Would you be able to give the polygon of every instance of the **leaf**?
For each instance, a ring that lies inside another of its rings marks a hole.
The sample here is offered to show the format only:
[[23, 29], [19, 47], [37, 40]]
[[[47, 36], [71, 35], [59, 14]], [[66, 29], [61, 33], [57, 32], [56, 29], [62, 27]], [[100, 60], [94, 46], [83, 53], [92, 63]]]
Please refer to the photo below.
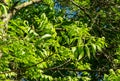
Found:
[[90, 59], [90, 51], [87, 44], [86, 46], [85, 44], [85, 51], [89, 59]]
[[39, 54], [40, 58], [44, 58], [45, 56], [43, 52], [41, 51], [39, 51]]
[[83, 46], [82, 46], [75, 48], [75, 47], [72, 49], [74, 52], [75, 59], [76, 57], [79, 61], [84, 55], [84, 51]]
[[53, 0], [43, 0], [43, 2], [44, 2], [52, 7], [54, 5]]
[[116, 75], [113, 69], [111, 69], [109, 70], [110, 74]]
[[78, 52], [79, 50], [78, 54], [79, 52], [78, 60], [80, 60], [84, 55], [84, 51], [83, 46], [79, 46], [81, 47], [78, 47]]
[[47, 38], [52, 36], [50, 34], [46, 34], [41, 37], [42, 39]]
[[2, 7], [4, 11], [4, 14], [7, 15], [7, 11], [6, 7], [2, 4], [0, 2], [0, 4]]
[[77, 58], [78, 58], [79, 55], [78, 50], [77, 48], [74, 53], [74, 57]]
[[46, 50], [44, 49], [42, 49], [45, 57], [48, 55]]
[[96, 45], [95, 44], [91, 44], [92, 48], [93, 57], [94, 56], [95, 56], [96, 49]]
[[100, 46], [98, 44], [97, 47], [98, 51], [100, 51], [101, 53], [102, 50]]
[[76, 47], [72, 47], [72, 52], [74, 53], [76, 51]]
[[44, 12], [41, 16], [41, 19], [45, 20], [46, 18], [46, 14]]
[[84, 50], [82, 50], [78, 58], [78, 60], [79, 60], [84, 57]]
[[[8, 6], [12, 6], [13, 4], [12, 5], [13, 0], [4, 0], [5, 2]], [[19, 0], [15, 0], [15, 2], [17, 2]], [[16, 4], [16, 3], [15, 3], [15, 4]]]

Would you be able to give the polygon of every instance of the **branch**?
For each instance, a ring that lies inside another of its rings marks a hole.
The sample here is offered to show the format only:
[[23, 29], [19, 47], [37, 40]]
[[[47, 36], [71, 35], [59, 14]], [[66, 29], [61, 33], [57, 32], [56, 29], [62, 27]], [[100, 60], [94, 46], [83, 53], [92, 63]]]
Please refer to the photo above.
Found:
[[91, 17], [84, 7], [82, 7], [76, 3], [72, 0], [70, 0], [72, 3], [73, 4], [81, 10], [82, 10], [87, 17], [91, 20], [93, 19]]
[[85, 72], [83, 71], [90, 72], [108, 72], [108, 70], [82, 70], [78, 69], [66, 68], [46, 68], [41, 70], [65, 70], [78, 72]]
[[99, 15], [99, 13], [95, 14], [97, 15], [92, 19], [92, 22], [90, 28], [92, 28], [94, 24], [95, 24], [97, 19]]
[[62, 64], [58, 65], [59, 66], [52, 67], [52, 69], [56, 69], [63, 66], [71, 61], [71, 59], [68, 60]]
[[24, 69], [28, 69], [37, 65], [42, 63], [43, 62], [44, 62], [50, 58], [50, 57], [54, 55], [54, 53], [48, 56], [44, 59], [43, 60], [43, 61], [37, 63], [27, 67], [22, 68]]
[[58, 31], [66, 31], [66, 29], [62, 28], [55, 28], [57, 32]]
[[21, 9], [26, 7], [35, 3], [38, 3], [42, 1], [40, 0], [31, 0], [31, 1], [23, 3], [19, 5], [14, 7], [8, 14], [7, 17], [6, 16], [3, 20], [3, 22], [7, 22], [11, 19], [13, 15], [15, 15], [16, 12]]
[[41, 61], [37, 63], [27, 67], [19, 68], [21, 69], [16, 69], [9, 71], [0, 72], [0, 74], [4, 74], [14, 72], [25, 71], [25, 70], [35, 66], [44, 62], [50, 58], [50, 57], [54, 55], [55, 54], [52, 54], [50, 55]]

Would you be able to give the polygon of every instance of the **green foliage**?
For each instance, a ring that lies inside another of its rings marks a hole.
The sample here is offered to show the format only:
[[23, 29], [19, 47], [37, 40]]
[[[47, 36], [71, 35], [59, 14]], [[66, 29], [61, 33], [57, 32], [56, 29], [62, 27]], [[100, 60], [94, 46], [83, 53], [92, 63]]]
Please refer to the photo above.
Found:
[[[11, 20], [9, 26], [8, 33], [7, 37], [9, 38], [5, 41], [5, 43], [1, 48], [3, 53], [4, 53], [2, 57], [0, 66], [2, 71], [9, 71], [13, 69], [17, 69], [16, 70], [23, 68], [26, 69], [29, 67], [31, 67], [30, 70], [26, 70], [25, 74], [32, 79], [39, 77], [45, 77], [45, 80], [50, 78], [47, 75], [43, 76], [44, 70], [40, 70], [38, 69], [43, 69], [52, 66], [54, 66], [55, 63], [54, 62], [58, 60], [59, 61], [64, 61], [64, 60], [69, 58], [75, 60], [79, 60], [85, 56], [86, 56], [90, 59], [92, 52], [90, 52], [91, 47], [94, 45], [94, 50], [93, 48], [94, 54], [96, 50], [97, 52], [96, 46], [98, 45], [101, 49], [104, 45], [104, 40], [101, 39], [103, 38], [97, 38], [93, 37], [89, 34], [89, 30], [85, 25], [81, 23], [81, 25], [79, 28], [76, 24], [64, 25], [63, 24], [63, 28], [67, 31], [57, 32], [56, 29], [52, 23], [47, 18], [45, 13], [44, 13], [39, 17], [35, 16], [35, 19], [34, 23], [36, 23], [37, 28], [35, 29], [31, 27], [30, 26], [28, 21], [22, 21], [21, 19]], [[53, 54], [52, 59], [50, 59], [47, 61], [45, 61], [39, 65], [38, 63], [51, 55], [52, 54]], [[35, 65], [33, 64], [37, 64], [37, 66], [36, 68], [30, 66]], [[13, 76], [15, 77], [17, 75], [7, 75], [9, 76]], [[40, 73], [42, 75], [36, 75]], [[13, 73], [17, 74], [17, 72], [15, 72]], [[71, 49], [72, 47], [72, 51]], [[4, 70], [3, 68], [4, 66]]]
[[4, 5], [0, 3], [0, 16], [5, 15], [6, 17], [7, 14], [7, 10], [5, 5], [4, 7]]
[[113, 69], [110, 69], [110, 74], [109, 75], [105, 74], [104, 77], [104, 81], [112, 81], [110, 80], [115, 81], [119, 81], [120, 77], [120, 69], [117, 70], [117, 72], [113, 71]]
[[51, 6], [49, 7], [53, 7], [54, 5], [54, 4], [53, 0], [43, 0], [43, 2], [49, 5]]
[[[16, 80], [20, 80], [25, 79], [29, 81], [87, 81], [91, 81], [95, 80], [96, 81], [100, 80], [107, 81], [118, 81], [120, 77], [120, 71], [118, 67], [120, 66], [120, 35], [118, 25], [119, 27], [119, 17], [120, 17], [118, 5], [120, 0], [116, 1], [116, 6], [113, 6], [114, 1], [111, 0], [107, 2], [103, 0], [102, 1], [84, 0], [78, 1], [80, 0], [69, 1], [65, 0], [58, 0], [55, 2], [52, 0], [44, 0], [39, 3], [34, 3], [17, 11], [11, 18], [6, 25], [3, 18], [0, 22], [0, 28], [4, 28], [5, 35], [0, 31], [0, 80], [7, 81]], [[15, 1], [7, 0], [8, 6], [4, 6], [3, 2], [0, 3], [0, 17], [4, 14], [8, 16], [10, 12], [12, 5], [14, 5]], [[54, 9], [56, 3], [60, 4], [61, 8], [58, 11]], [[76, 12], [76, 14], [72, 14], [73, 17], [68, 18], [72, 12]], [[20, 1], [18, 5], [25, 3]], [[71, 12], [67, 14], [67, 9], [71, 11]], [[112, 5], [109, 9], [109, 5]], [[107, 5], [102, 4], [103, 2]], [[31, 0], [28, 0], [28, 4], [29, 2]], [[112, 16], [115, 14], [117, 16]]]

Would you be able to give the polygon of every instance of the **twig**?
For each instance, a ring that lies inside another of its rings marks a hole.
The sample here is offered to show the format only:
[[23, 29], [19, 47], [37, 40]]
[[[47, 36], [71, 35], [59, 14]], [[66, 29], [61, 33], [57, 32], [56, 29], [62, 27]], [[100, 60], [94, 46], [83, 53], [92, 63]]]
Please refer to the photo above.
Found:
[[55, 28], [57, 32], [58, 31], [66, 31], [66, 29], [62, 28]]
[[44, 62], [49, 58], [55, 54], [52, 54], [50, 55], [44, 59], [43, 60], [43, 61], [37, 63], [30, 66], [21, 68], [19, 69], [15, 69], [10, 71], [0, 72], [0, 74], [4, 74], [13, 72], [17, 72], [25, 70], [35, 66], [42, 63], [43, 62]]
[[76, 6], [85, 13], [86, 16], [91, 20], [92, 20], [91, 16], [89, 14], [86, 10], [86, 9], [82, 7], [76, 3], [72, 0], [70, 0], [72, 3], [73, 4]]
[[58, 70], [58, 71], [63, 78], [65, 76], [61, 73], [62, 72]]
[[71, 59], [68, 60], [62, 64], [61, 64], [58, 66], [52, 67], [52, 69], [58, 68], [63, 66], [71, 61]]
[[82, 70], [78, 69], [66, 68], [46, 68], [41, 70], [66, 70], [70, 71], [83, 72], [83, 71], [90, 72], [108, 72], [108, 70]]
[[54, 55], [55, 54], [52, 54], [50, 55], [44, 59], [42, 59], [44, 60], [33, 65], [23, 68], [23, 69], [27, 69], [35, 66], [42, 63], [42, 62], [46, 62], [44, 61], [49, 60], [47, 59]]
[[98, 18], [99, 14], [98, 12], [97, 14], [92, 20], [92, 22], [90, 28], [92, 28], [95, 23], [97, 18]]

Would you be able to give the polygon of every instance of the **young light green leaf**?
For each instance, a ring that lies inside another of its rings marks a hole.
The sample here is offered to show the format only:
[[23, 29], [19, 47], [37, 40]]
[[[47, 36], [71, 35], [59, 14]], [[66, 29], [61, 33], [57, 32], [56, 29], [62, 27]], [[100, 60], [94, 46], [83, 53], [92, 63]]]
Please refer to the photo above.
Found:
[[78, 58], [79, 55], [78, 50], [77, 48], [74, 53], [74, 57], [77, 58]]
[[51, 6], [53, 6], [54, 5], [53, 0], [44, 0], [42, 1]]
[[76, 51], [76, 47], [73, 47], [71, 48], [73, 53]]
[[48, 55], [46, 50], [44, 49], [42, 49], [45, 56], [46, 57]]
[[78, 49], [78, 55], [79, 53], [78, 60], [80, 60], [84, 55], [84, 51], [83, 46], [79, 46]]
[[41, 16], [41, 17], [44, 21], [46, 18], [46, 14], [44, 12]]
[[94, 56], [95, 56], [96, 49], [96, 45], [95, 44], [91, 44], [92, 48], [93, 57]]
[[87, 44], [86, 46], [85, 44], [85, 51], [89, 59], [90, 59], [90, 51]]
[[40, 55], [39, 53], [40, 58], [44, 58], [45, 57], [43, 52], [41, 51], [39, 51]]
[[50, 34], [46, 34], [41, 37], [42, 39], [47, 38], [52, 36]]
[[97, 47], [98, 51], [100, 51], [101, 53], [102, 50], [100, 46], [98, 44]]
[[79, 55], [78, 60], [79, 60], [84, 57], [84, 51], [83, 49]]
[[2, 4], [0, 2], [0, 7], [1, 5], [4, 11], [5, 17], [7, 15], [7, 11], [6, 7]]

